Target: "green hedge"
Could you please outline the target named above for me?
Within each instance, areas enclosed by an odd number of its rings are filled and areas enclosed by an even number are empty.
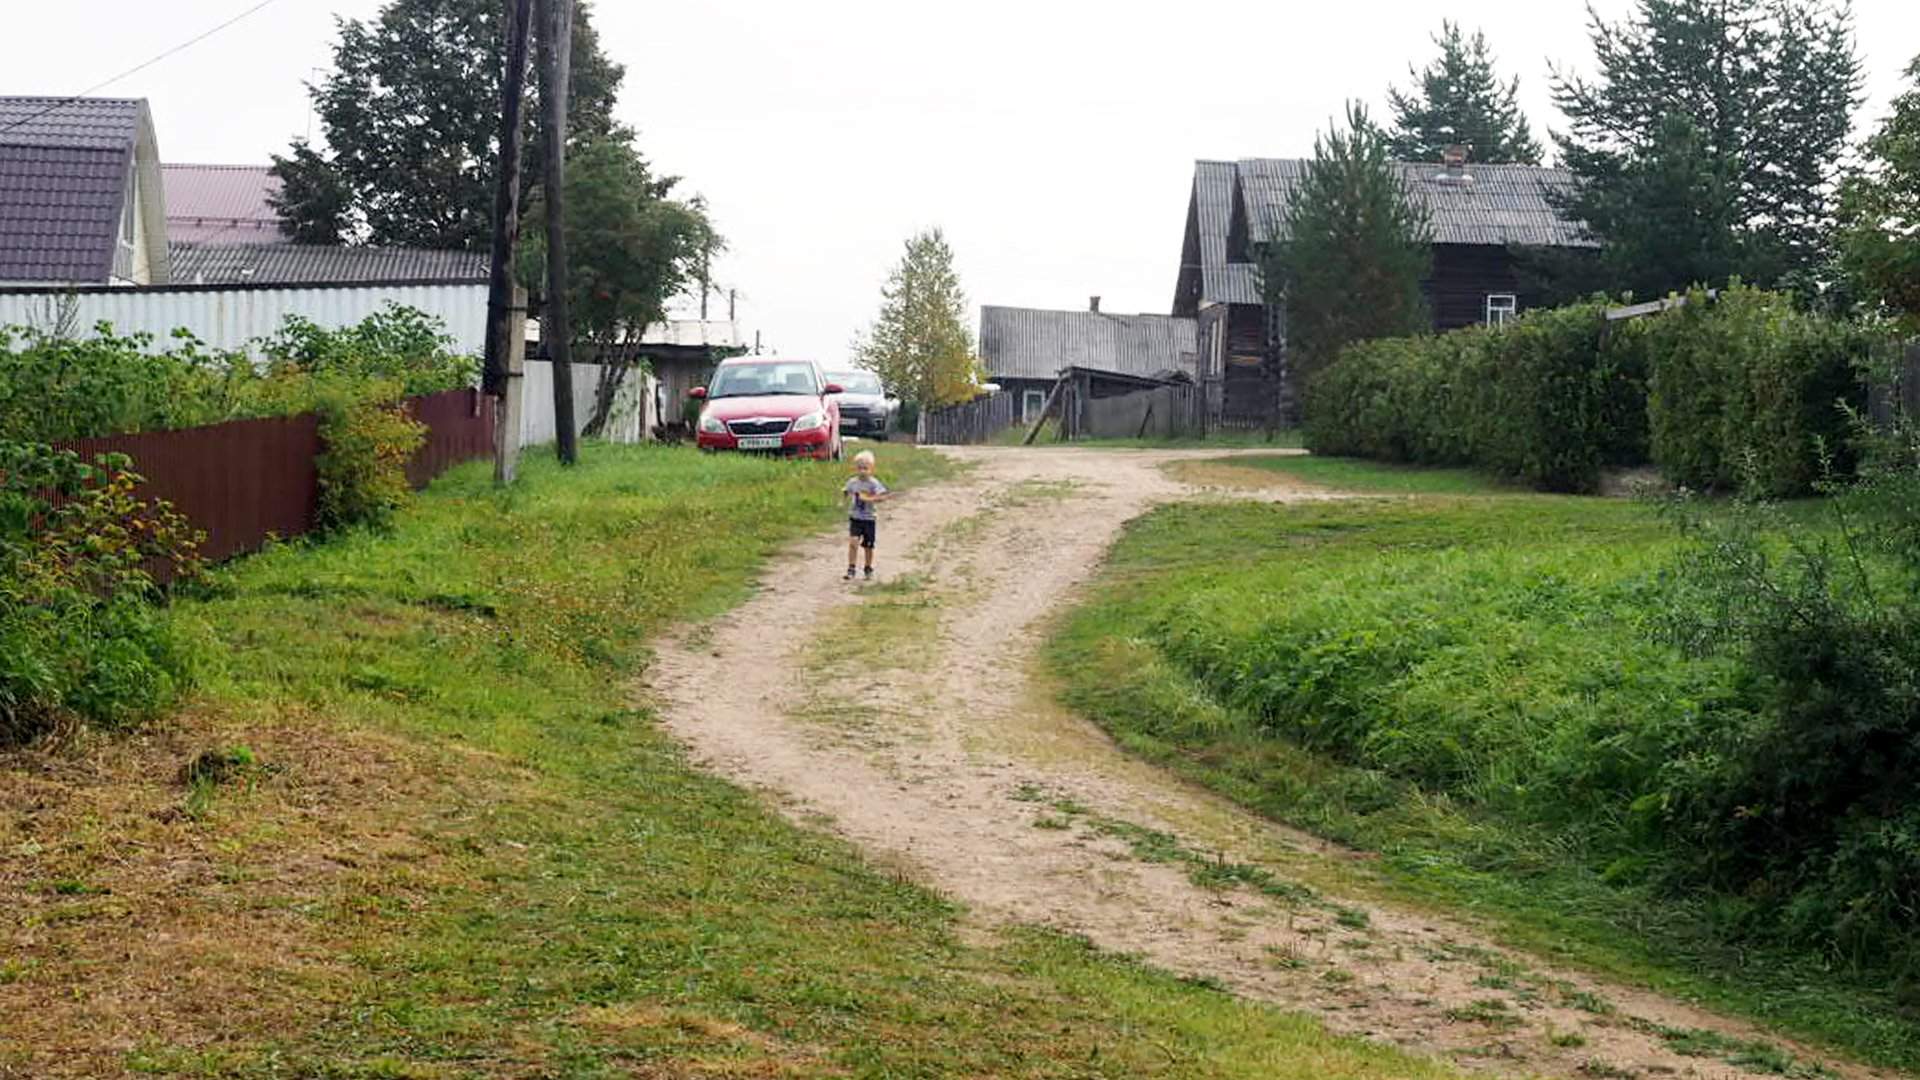
[[[1645,452],[1644,378],[1637,350],[1605,348],[1602,305],[1586,304],[1534,313],[1501,329],[1475,328],[1443,335],[1373,341],[1351,347],[1307,388],[1307,446],[1315,452],[1427,464],[1475,465],[1547,490],[1584,491],[1595,487],[1602,466],[1633,461]]]
[[[1604,467],[1654,463],[1674,482],[1707,489],[1751,485],[1774,496],[1805,493],[1821,475],[1825,452],[1842,471],[1849,469],[1844,406],[1862,407],[1866,398],[1865,362],[1880,339],[1871,327],[1795,310],[1788,297],[1735,285],[1712,299],[1701,293],[1668,314],[1607,324],[1601,302],[1533,312],[1502,328],[1473,328],[1442,335],[1372,341],[1351,347],[1307,388],[1307,446],[1314,452],[1425,464],[1471,465],[1550,491],[1592,491]]]

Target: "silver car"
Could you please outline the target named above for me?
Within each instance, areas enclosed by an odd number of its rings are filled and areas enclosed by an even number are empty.
[[[856,370],[828,371],[828,380],[843,387],[843,392],[834,396],[840,407],[840,430],[843,435],[887,439],[899,402],[888,398],[878,377],[872,371]]]

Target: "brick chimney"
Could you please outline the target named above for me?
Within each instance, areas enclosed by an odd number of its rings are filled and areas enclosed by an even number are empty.
[[[1100,302],[1101,298],[1097,295],[1090,296],[1089,311],[1093,313],[1099,313],[1100,309]]]
[[[1469,147],[1463,144],[1454,144],[1446,147],[1442,153],[1443,171],[1433,178],[1441,184],[1465,186],[1473,183],[1473,177],[1467,170]]]

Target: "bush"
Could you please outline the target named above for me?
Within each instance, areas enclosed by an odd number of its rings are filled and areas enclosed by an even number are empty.
[[[1920,977],[1920,770],[1920,487],[1920,435],[1904,424],[1891,434],[1867,434],[1857,442],[1867,451],[1858,485],[1831,493],[1829,521],[1818,527],[1796,527],[1764,503],[1742,503],[1733,514],[1709,517],[1685,507],[1680,516],[1693,540],[1668,621],[1673,639],[1696,654],[1734,657],[1752,679],[1754,707],[1746,721],[1711,730],[1695,753],[1668,763],[1659,792],[1662,822],[1697,855],[1683,874],[1741,898],[1741,912],[1756,932],[1822,945],[1853,965],[1891,964],[1910,977]]]
[[[1797,310],[1789,297],[1735,285],[1711,301],[1699,291],[1680,309],[1623,328],[1651,358],[1648,404],[1651,456],[1670,480],[1696,488],[1730,490],[1750,482],[1767,495],[1788,496],[1812,492],[1827,453],[1842,473],[1852,471],[1845,409],[1865,407],[1863,363],[1875,349],[1876,335],[1869,327]]]
[[[182,575],[191,575],[199,567],[193,553],[199,539],[168,506],[140,501],[134,493],[140,480],[124,457],[104,457],[91,464],[42,444],[0,442],[0,742],[23,742],[76,719],[113,727],[153,715],[171,701],[186,676],[186,665],[155,602],[158,596],[146,567],[154,560],[171,561]]]
[[[1502,328],[1474,328],[1443,335],[1373,341],[1349,348],[1333,366],[1310,382],[1307,394],[1307,446],[1316,452],[1427,464],[1476,465],[1549,491],[1592,491],[1603,465],[1635,459],[1645,441],[1638,353],[1602,349],[1604,321],[1600,304],[1586,304],[1532,313]]]
[[[406,415],[398,384],[381,380],[362,382],[330,382],[319,392],[317,406],[324,449],[317,460],[319,495],[317,519],[321,528],[328,530],[358,525],[385,527],[413,495],[405,471],[408,462],[425,440],[426,428]]]
[[[1474,328],[1443,335],[1368,342],[1351,348],[1307,387],[1307,445],[1317,452],[1415,463],[1473,465],[1551,491],[1591,491],[1604,467],[1654,462],[1674,482],[1700,488],[1730,488],[1749,478],[1770,495],[1810,492],[1826,458],[1843,472],[1851,468],[1843,406],[1862,407],[1867,399],[1863,365],[1881,341],[1874,329],[1796,310],[1788,297],[1734,285],[1712,300],[1700,292],[1674,312],[1608,325],[1599,301],[1532,313],[1501,328]]]

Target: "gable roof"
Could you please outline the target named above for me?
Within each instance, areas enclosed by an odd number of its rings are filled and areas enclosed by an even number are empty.
[[[1194,319],[1167,315],[1123,315],[1081,310],[1053,310],[983,306],[981,312],[980,352],[990,378],[1055,379],[1061,370],[1070,367],[1152,378],[1175,370],[1193,376],[1197,363],[1197,325]]]
[[[483,282],[489,279],[488,253],[424,249],[280,244],[208,244],[176,243],[172,249],[175,281],[191,284],[290,284],[396,282]]]
[[[280,190],[280,183],[267,166],[167,164],[162,167],[166,195],[168,238],[173,243],[247,243],[274,244],[291,242],[280,229],[278,215],[267,200]]]
[[[163,232],[164,194],[150,112],[142,99],[0,97],[0,282],[106,283],[115,276],[121,222],[128,198],[138,197],[148,228],[146,256],[152,281],[168,281],[168,262]]]
[[[1235,162],[1204,160],[1196,161],[1180,275],[1173,311],[1187,313],[1206,303],[1257,304],[1264,302],[1250,247],[1281,238],[1288,207],[1309,165],[1305,159],[1242,159]],[[1468,164],[1469,182],[1442,182],[1440,163],[1395,163],[1403,187],[1429,214],[1436,244],[1462,245],[1596,247],[1578,223],[1565,220],[1553,206],[1548,194],[1572,189],[1573,178],[1569,170],[1523,165]]]
[[[1562,218],[1548,198],[1550,193],[1571,191],[1573,175],[1564,169],[1508,164],[1468,164],[1464,183],[1440,180],[1445,168],[1437,163],[1397,163],[1403,189],[1428,212],[1436,244],[1463,245],[1594,247],[1578,224]],[[1283,237],[1287,210],[1310,165],[1305,159],[1249,159],[1237,164],[1245,223],[1252,243],[1266,243]]]

